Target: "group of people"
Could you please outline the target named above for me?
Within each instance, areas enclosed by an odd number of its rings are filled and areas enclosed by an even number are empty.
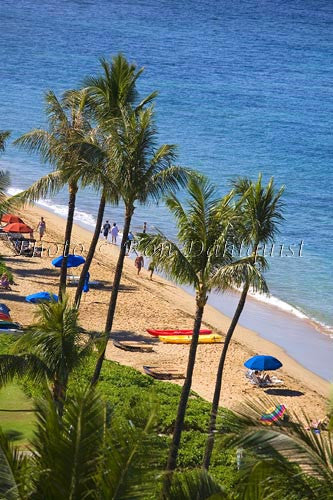
[[[117,239],[119,231],[116,221],[111,225],[107,219],[102,228],[101,232],[107,241],[110,233],[111,235],[111,244],[117,244]],[[137,275],[139,275],[141,271],[142,267],[144,267],[144,259],[142,255],[138,255],[135,259],[134,264],[137,270]],[[134,238],[132,231],[129,231],[126,243],[126,254],[129,255]],[[151,280],[155,269],[155,265],[151,261],[147,269],[150,271],[150,278]],[[147,222],[144,222],[143,225],[142,233],[147,233]]]

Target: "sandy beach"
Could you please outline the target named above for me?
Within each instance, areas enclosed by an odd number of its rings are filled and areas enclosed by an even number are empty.
[[[173,284],[155,275],[151,282],[148,273],[144,268],[140,276],[136,276],[133,260],[126,258],[112,336],[122,340],[138,340],[153,345],[154,351],[149,353],[126,352],[115,348],[110,340],[107,352],[107,358],[143,371],[143,365],[171,368],[185,371],[189,346],[164,344],[146,334],[146,328],[189,328],[193,327],[194,298]],[[254,398],[265,392],[296,412],[305,410],[313,419],[325,416],[325,399],[329,390],[329,383],[305,368],[288,356],[282,349],[251,331],[239,326],[228,352],[220,404],[229,408],[236,408],[243,399]],[[0,301],[5,302],[10,306],[13,320],[26,325],[32,322],[35,307],[24,300],[25,295],[39,291],[51,291],[57,293],[59,270],[52,267],[50,260],[61,253],[65,220],[35,205],[25,209],[20,213],[25,222],[36,229],[40,215],[45,217],[47,228],[43,241],[44,251],[42,257],[29,258],[15,255],[9,245],[0,241],[0,253],[13,273],[15,282],[11,292],[1,292]],[[80,322],[83,327],[90,330],[103,331],[109,300],[114,269],[118,248],[101,239],[90,272],[92,280],[98,280],[102,286],[92,289],[83,296],[80,311]],[[284,381],[284,387],[265,389],[254,388],[245,378],[244,361],[254,354],[272,354],[282,361],[284,367],[277,373]],[[222,344],[199,345],[192,389],[206,399],[211,401],[214,388],[216,371]],[[225,333],[231,320],[212,307],[207,305],[204,317],[204,327],[210,327],[217,333]],[[76,225],[73,230],[72,249],[85,255],[92,233]],[[75,288],[69,285],[68,292],[73,296]],[[74,270],[74,274],[79,274],[79,270]]]

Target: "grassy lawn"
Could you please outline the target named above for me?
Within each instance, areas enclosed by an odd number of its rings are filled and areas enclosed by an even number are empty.
[[[9,434],[18,445],[26,445],[28,441],[33,436],[34,422],[33,402],[25,395],[18,385],[14,384],[10,384],[0,390],[0,425],[3,431]]]

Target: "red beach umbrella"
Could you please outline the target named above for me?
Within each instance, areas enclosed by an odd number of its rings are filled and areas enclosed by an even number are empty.
[[[9,314],[6,314],[2,312],[0,312],[0,321],[11,321],[11,318]]]
[[[27,224],[17,222],[17,223],[8,224],[8,225],[3,228],[4,233],[5,232],[22,233],[33,233],[33,229],[26,225]]]
[[[4,214],[1,219],[1,222],[9,224],[16,223],[23,223],[23,220],[17,216],[12,214]]]

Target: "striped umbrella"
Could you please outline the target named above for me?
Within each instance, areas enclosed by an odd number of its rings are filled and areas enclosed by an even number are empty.
[[[260,421],[264,424],[266,425],[270,425],[274,422],[278,421],[282,417],[286,410],[286,407],[282,404],[280,404],[275,407],[271,407],[267,412],[268,413],[264,414],[260,417]]]

